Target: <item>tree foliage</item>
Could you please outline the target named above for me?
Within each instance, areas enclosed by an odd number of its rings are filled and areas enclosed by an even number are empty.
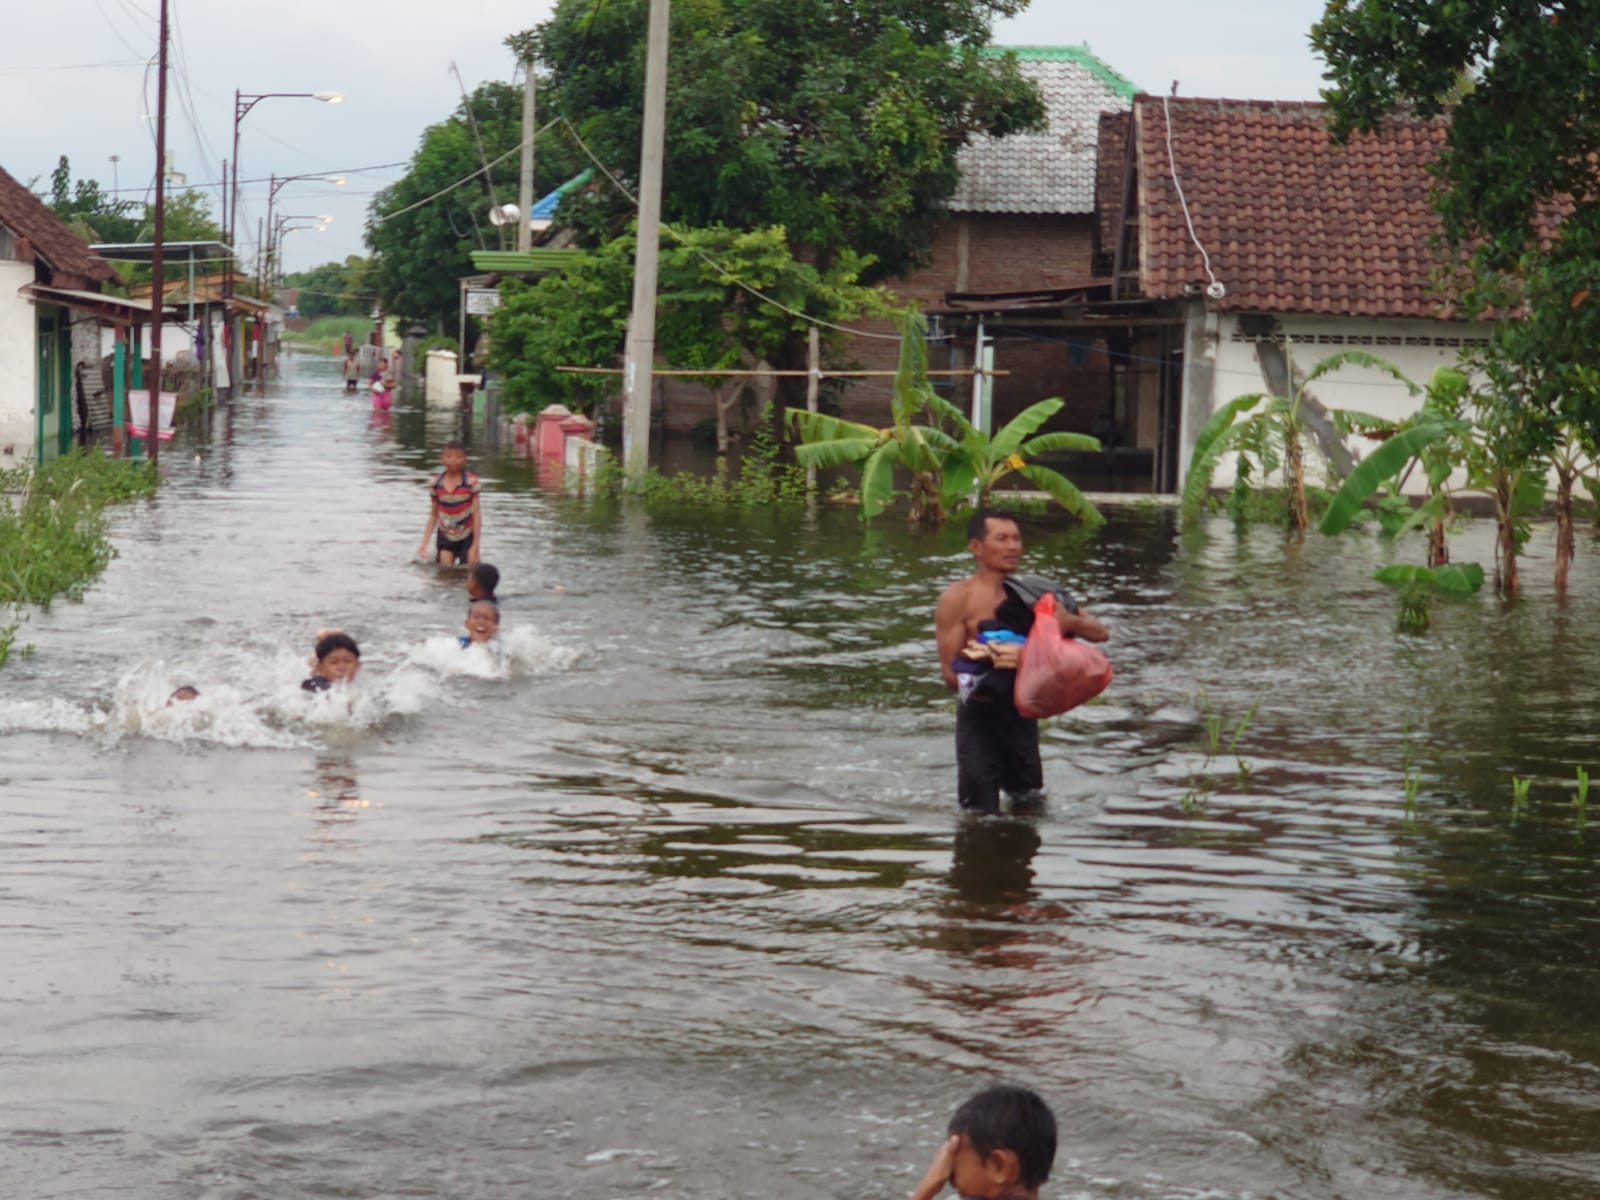
[[[332,315],[365,315],[373,306],[372,283],[369,277],[372,265],[372,259],[359,255],[348,255],[343,263],[329,262],[287,275],[283,281],[286,287],[298,290],[298,307],[302,316],[313,317]]]
[[[486,218],[491,204],[516,201],[521,156],[513,152],[521,145],[522,87],[493,81],[480,85],[448,118],[425,129],[405,176],[375,196],[370,207],[366,237],[377,258],[375,282],[389,312],[442,333],[454,327],[458,311],[458,279],[473,272],[470,256],[472,250],[509,248],[505,238],[515,234],[512,226],[493,227]],[[572,162],[568,147],[544,137],[536,144],[536,191],[542,194],[568,179]],[[484,158],[495,164],[483,175]]]
[[[690,227],[783,228],[800,257],[826,265],[847,247],[874,255],[877,276],[898,274],[925,258],[935,224],[957,183],[956,152],[974,133],[1003,134],[1033,127],[1044,115],[1037,89],[1019,75],[1014,57],[985,55],[992,19],[1021,11],[1027,0],[678,0],[672,11],[663,210],[665,219]],[[550,109],[569,119],[602,164],[631,182],[639,161],[647,0],[560,0],[548,22],[507,40],[520,53],[535,52],[551,71]],[[562,211],[592,245],[618,235],[630,219],[632,205],[613,188],[596,188],[567,200]]]
[[[52,186],[49,206],[89,242],[125,243],[139,240],[140,226],[149,214],[144,207],[133,201],[119,199],[103,191],[98,181],[91,179],[78,179],[74,184],[68,157],[62,154],[51,176]]]
[[[717,229],[674,230],[664,240],[660,263],[656,345],[658,356],[671,368],[708,371],[753,370],[798,334],[803,337],[808,324],[798,311],[835,323],[888,312],[888,297],[857,282],[866,262],[851,252],[842,252],[827,270],[794,258],[782,227],[747,231]],[[620,389],[618,377],[560,373],[558,366],[610,366],[621,351],[630,310],[635,239],[630,234],[583,253],[573,265],[526,288],[514,288],[491,319],[491,368],[500,376],[505,399],[511,409],[535,410],[557,401],[583,409]],[[727,376],[706,376],[706,382],[722,390],[731,387]],[[825,348],[833,347],[835,334],[826,330]]]
[[[1531,0],[1331,0],[1324,17],[1312,30],[1312,43],[1327,61],[1333,87],[1327,91],[1336,133],[1371,127],[1392,111],[1406,107],[1424,116],[1450,113],[1449,141],[1438,167],[1444,188],[1439,206],[1447,237],[1459,244],[1482,237],[1487,262],[1502,269],[1511,267],[1535,238],[1538,217],[1560,201],[1592,210],[1600,195],[1600,28],[1593,3],[1548,3]],[[1458,86],[1464,74],[1474,79],[1470,89]],[[1592,211],[1580,224],[1593,229]]]

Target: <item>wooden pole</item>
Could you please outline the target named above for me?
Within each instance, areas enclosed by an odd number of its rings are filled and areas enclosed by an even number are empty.
[[[165,230],[164,210],[167,89],[169,24],[168,0],[161,0],[159,19],[157,121],[155,150],[156,172],[154,191],[154,244],[152,250],[152,333],[151,342],[154,378],[148,389],[149,403],[147,428],[150,462],[158,464],[160,439],[160,401],[162,386],[162,335],[164,300],[164,267],[163,254]]]
[[[535,202],[534,153],[534,139],[536,127],[536,108],[534,62],[531,56],[524,63],[525,83],[522,119],[522,134],[523,138],[518,202],[520,212],[517,249],[523,253],[531,249],[531,211]]]
[[[670,0],[650,0],[638,204],[637,244],[632,303],[624,368],[623,455],[626,478],[636,483],[642,480],[648,468],[659,249]]]
[[[820,353],[820,328],[813,324],[808,327],[808,367],[806,393],[806,401],[807,413],[815,415],[818,411],[821,374]],[[806,486],[808,495],[815,494],[817,479],[815,466],[806,468]]]

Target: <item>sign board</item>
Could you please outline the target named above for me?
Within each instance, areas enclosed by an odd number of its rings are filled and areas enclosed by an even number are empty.
[[[497,289],[479,288],[467,288],[466,293],[466,312],[470,315],[480,316],[490,314],[500,306],[501,297]]]

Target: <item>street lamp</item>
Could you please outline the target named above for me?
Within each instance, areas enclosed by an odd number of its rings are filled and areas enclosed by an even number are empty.
[[[334,104],[343,102],[345,96],[335,91],[245,94],[236,89],[232,138],[232,149],[229,218],[227,223],[230,236],[237,241],[238,164],[240,127],[244,117],[261,101],[270,98],[308,98]]]
[[[327,103],[341,103],[345,96],[334,91],[246,94],[236,88],[232,134],[231,178],[227,200],[226,236],[230,247],[237,242],[238,165],[240,128],[243,119],[260,101],[271,98],[308,98]],[[227,302],[232,298],[234,269],[229,268],[223,285],[225,321],[229,319],[227,315]],[[229,362],[230,392],[235,383],[234,354],[230,351]]]

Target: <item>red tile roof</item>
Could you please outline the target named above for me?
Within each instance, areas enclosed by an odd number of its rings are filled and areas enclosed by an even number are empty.
[[[118,278],[108,263],[90,250],[87,244],[58,216],[4,169],[0,167],[0,221],[15,234],[28,239],[36,255],[50,267],[53,277],[50,282],[61,283],[61,276],[74,276],[86,284],[93,281],[110,282]]]
[[[1429,281],[1437,261],[1430,243],[1439,226],[1430,205],[1431,167],[1446,136],[1444,120],[1393,119],[1376,135],[1356,135],[1342,148],[1330,142],[1322,104],[1153,97],[1141,94],[1133,101],[1139,188],[1139,264],[1142,292],[1153,298],[1178,297],[1210,282],[1201,254],[1189,232],[1171,174],[1174,159],[1198,240],[1210,257],[1211,270],[1227,290],[1218,309],[1386,317],[1449,317]],[[1171,110],[1171,157],[1169,161],[1167,112]]]

